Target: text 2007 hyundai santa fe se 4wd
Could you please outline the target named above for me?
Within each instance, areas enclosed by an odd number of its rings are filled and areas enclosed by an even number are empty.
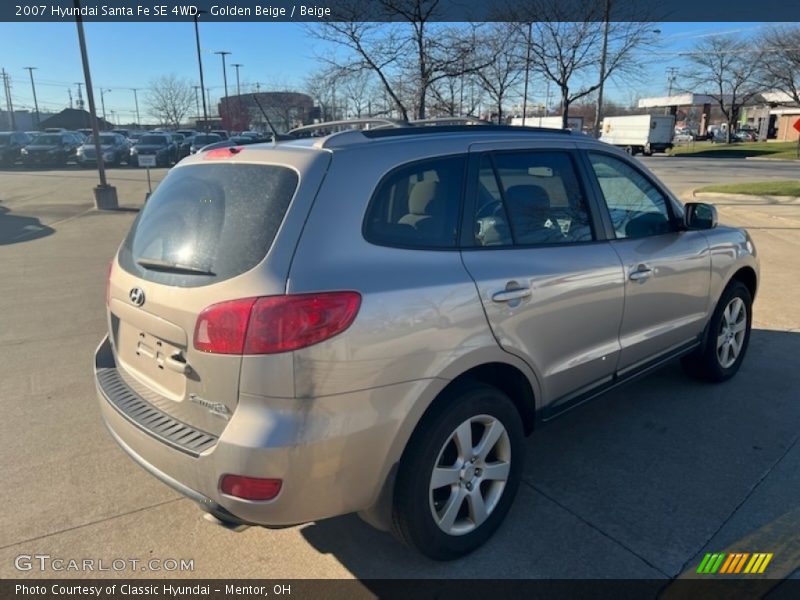
[[[473,550],[491,537],[509,510],[523,472],[524,437],[542,422],[625,381],[681,356],[688,371],[711,381],[725,381],[739,369],[747,348],[758,275],[755,249],[746,231],[717,225],[715,208],[704,204],[681,204],[635,160],[605,144],[569,132],[486,126],[407,127],[338,132],[326,137],[213,150],[185,159],[169,173],[143,208],[110,268],[107,293],[109,334],[96,353],[96,378],[104,419],[115,440],[136,462],[225,523],[285,526],[355,512],[434,559],[452,559]]]

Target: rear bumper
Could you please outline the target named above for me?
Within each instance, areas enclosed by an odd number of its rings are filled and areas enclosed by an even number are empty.
[[[102,372],[114,367],[112,346],[107,337],[98,347],[95,360],[95,379],[103,419],[114,439],[131,458],[153,475],[223,521],[277,527],[297,524],[367,509],[376,503],[392,466],[399,458],[403,446],[395,442],[407,435],[407,417],[429,383],[425,380],[315,399],[287,399],[241,396],[235,412],[214,444],[193,455],[165,442],[121,410],[113,392],[101,384]],[[248,501],[225,495],[219,491],[220,478],[226,473],[280,479],[284,482],[278,497],[269,501]]]

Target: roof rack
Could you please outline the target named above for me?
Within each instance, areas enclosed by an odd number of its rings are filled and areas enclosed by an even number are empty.
[[[480,118],[467,116],[463,117],[440,117],[415,120],[410,121],[409,124],[413,126],[437,126],[460,125],[491,125],[491,123]]]
[[[385,118],[370,118],[362,118],[321,122],[299,127],[289,130],[288,134],[297,138],[310,137],[319,137],[346,130],[360,129],[367,130],[372,130],[386,128],[409,127],[408,122],[400,120]],[[315,136],[313,132],[322,132],[326,132]]]
[[[364,136],[371,139],[377,138],[396,137],[407,135],[423,135],[441,133],[480,133],[497,132],[516,134],[531,133],[541,133],[559,135],[572,135],[571,130],[533,127],[487,124],[479,126],[471,125],[447,125],[432,127],[423,126],[419,127],[405,127],[394,129],[384,129],[359,132]]]

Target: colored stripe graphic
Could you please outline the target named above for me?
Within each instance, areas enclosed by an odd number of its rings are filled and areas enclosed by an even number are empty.
[[[727,559],[725,561],[720,571],[720,573],[726,573],[730,572],[729,570],[736,556],[735,554],[729,554]]]
[[[697,573],[705,573],[706,571],[707,564],[709,563],[711,557],[711,553],[706,553],[703,560],[701,562],[697,569]]]
[[[762,562],[758,571],[758,573],[764,573],[765,570],[767,566],[773,557],[773,553],[768,553],[765,558],[763,562]]]
[[[767,566],[773,557],[773,553],[732,553],[728,554],[724,553],[707,553],[704,557],[697,569],[697,574],[737,574],[741,573],[746,574],[757,574],[764,573]]]
[[[742,553],[744,554],[740,554],[740,559],[735,567],[734,573],[740,573],[747,560],[750,555],[749,553]]]

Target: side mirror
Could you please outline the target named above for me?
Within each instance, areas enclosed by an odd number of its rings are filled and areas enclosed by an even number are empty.
[[[703,230],[712,229],[716,227],[718,223],[718,218],[716,208],[712,205],[705,203],[699,203],[691,202],[685,204],[685,213],[684,224],[687,230]]]

